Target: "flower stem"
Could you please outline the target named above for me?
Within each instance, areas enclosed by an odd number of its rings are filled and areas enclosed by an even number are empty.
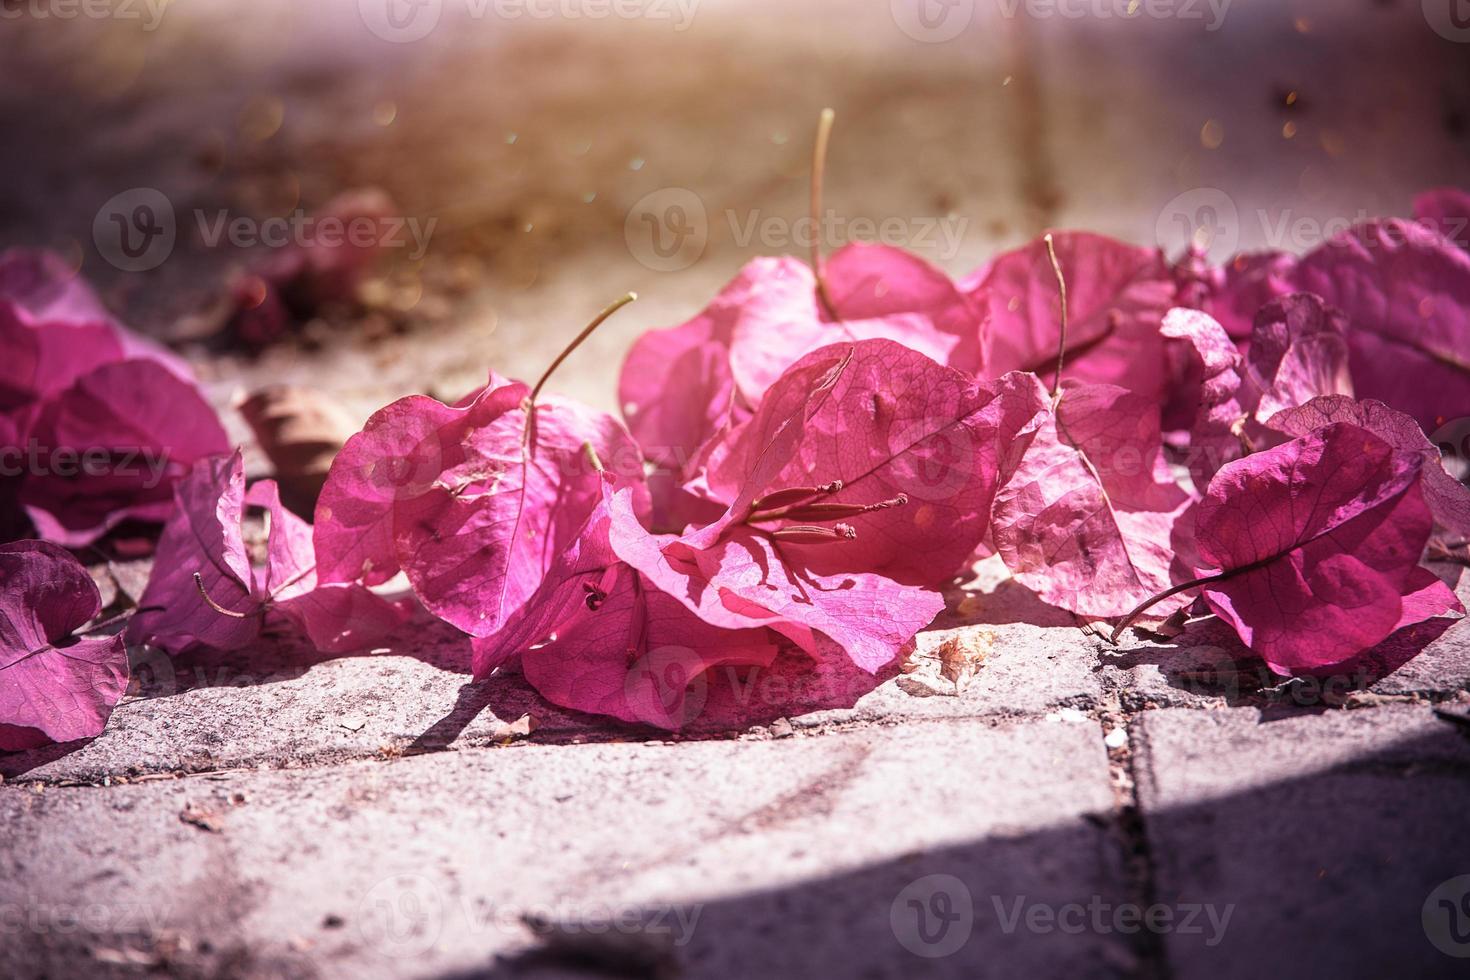
[[[1058,283],[1060,298],[1060,349],[1052,393],[1053,405],[1059,400],[1062,381],[1062,375],[1067,359],[1068,307],[1068,296],[1066,280],[1058,258],[1052,234],[1047,233],[1044,238],[1050,261]]]
[[[834,320],[841,320],[827,287],[824,276],[824,264],[821,247],[822,211],[826,160],[835,114],[832,108],[825,108],[820,115],[814,150],[811,180],[811,214],[813,225],[811,251],[811,265],[815,280],[818,297],[827,314]]]
[[[1179,585],[1146,600],[1123,618],[1110,636],[1110,642],[1116,644],[1124,631],[1145,612],[1157,604],[1184,592],[1228,578],[1230,573],[1224,573],[1194,580]]]
[[[564,349],[547,369],[535,385],[529,399],[534,404],[543,387],[554,373],[570,355],[574,352],[608,319],[625,306],[637,300],[637,292],[629,292],[606,308]]]
[[[238,612],[224,608],[211,597],[206,588],[199,572],[194,572],[193,576],[199,593],[205,602],[216,612],[230,618],[243,620],[259,614],[260,609],[247,613]]]

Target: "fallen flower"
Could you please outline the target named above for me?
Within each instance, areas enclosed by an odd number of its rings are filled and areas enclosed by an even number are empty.
[[[141,601],[143,607],[128,625],[128,639],[178,654],[195,645],[228,651],[248,646],[259,637],[265,615],[278,612],[296,624],[323,653],[344,653],[374,645],[405,619],[406,610],[357,584],[318,583],[310,527],[281,506],[276,485],[266,480],[245,492],[242,458],[236,454],[202,461],[178,487],[176,512],[159,541],[153,575]],[[268,516],[267,561],[262,569],[253,567],[245,547],[242,525],[246,505],[263,508]]]
[[[1470,415],[1470,316],[1470,256],[1434,231],[1414,222],[1386,220],[1362,225],[1334,238],[1302,259],[1294,278],[1299,289],[1316,294],[1346,313],[1353,383],[1357,396],[1378,400],[1415,418],[1426,432],[1433,432],[1450,419]]]
[[[1068,232],[1053,236],[1058,260],[1067,270],[1071,311],[1071,329],[1064,346],[1058,338],[1059,302],[1054,272],[1046,240],[1040,239],[995,259],[978,291],[989,312],[987,368],[993,376],[1015,371],[1036,373],[1049,387],[1055,382],[1059,360],[1073,380],[1120,385],[1156,402],[1162,397],[1167,376],[1163,341],[1158,330],[1166,312],[1174,305],[1175,284],[1158,250],[1135,247],[1090,233]]]
[[[1463,609],[1452,591],[1418,565],[1433,524],[1420,487],[1423,457],[1416,453],[1399,451],[1363,428],[1338,422],[1297,440],[1225,466],[1212,483],[1198,513],[1199,578],[1170,592],[1198,589],[1208,606],[1278,673],[1289,674],[1343,663],[1374,646],[1405,625]],[[1131,615],[1118,625],[1114,640],[1135,616]]]
[[[66,551],[45,541],[21,541],[0,546],[0,751],[21,751],[54,742],[66,742],[98,736],[127,686],[128,658],[122,635],[82,638],[73,635],[102,611],[99,591],[86,570]]]
[[[1347,422],[1369,431],[1397,450],[1419,454],[1423,460],[1422,491],[1437,525],[1459,542],[1470,538],[1470,489],[1453,478],[1442,465],[1440,450],[1430,441],[1412,418],[1373,399],[1358,401],[1344,395],[1332,395],[1314,399],[1299,407],[1280,412],[1271,418],[1269,427],[1293,438],[1304,437],[1319,429],[1340,422]]]
[[[1192,551],[1184,533],[1194,501],[1172,480],[1162,456],[1158,405],[1137,394],[1113,385],[1064,385],[1054,409],[1034,375],[1008,376],[1009,396],[1037,410],[1033,420],[1015,441],[1022,452],[996,497],[992,529],[997,550],[1016,579],[1050,604],[1083,616],[1121,616],[1143,599],[1190,577],[1186,556]]]
[[[334,462],[316,509],[316,553],[327,557],[321,574],[326,581],[380,583],[402,568],[422,603],[435,615],[474,637],[492,636],[536,590],[557,556],[567,548],[601,498],[601,476],[589,460],[588,450],[620,471],[641,477],[643,459],[631,437],[616,419],[570,400],[539,397],[539,389],[564,358],[600,324],[634,297],[630,296],[606,309],[556,361],[534,388],[492,376],[490,384],[454,407],[415,395],[376,413]],[[639,510],[648,511],[640,479]]]

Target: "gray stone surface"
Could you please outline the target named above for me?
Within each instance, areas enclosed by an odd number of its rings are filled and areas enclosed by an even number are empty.
[[[1120,937],[1003,930],[992,900],[1056,904],[1124,894],[1107,826],[1113,798],[1095,722],[1078,722],[999,724],[948,722],[748,744],[525,746],[283,772],[206,776],[107,788],[0,787],[0,818],[8,829],[0,855],[0,956],[8,976],[119,972],[108,965],[133,958],[192,975],[366,977],[505,976],[540,943],[519,921],[523,912],[581,924],[671,906],[697,918],[688,934],[645,933],[641,940],[674,956],[692,977],[1120,975],[1131,954]],[[973,899],[973,935],[953,956],[927,960],[903,947],[889,919],[900,892],[932,873],[955,876]],[[614,939],[590,941],[607,957]]]
[[[1154,898],[1162,904],[1211,904],[1221,914],[1234,907],[1222,940],[1211,946],[1212,933],[1165,935],[1170,974],[1179,978],[1259,978],[1287,969],[1299,977],[1464,976],[1464,962],[1433,946],[1422,919],[1430,894],[1445,881],[1470,873],[1470,841],[1465,832],[1465,813],[1470,804],[1470,741],[1423,706],[1302,714],[1239,709],[1218,711],[1166,710],[1145,713],[1132,732],[1138,790],[1152,861]],[[1445,911],[1429,909],[1431,923],[1443,924]],[[1450,946],[1462,956],[1470,953],[1470,942]],[[1461,916],[1460,929],[1470,928],[1470,916]]]

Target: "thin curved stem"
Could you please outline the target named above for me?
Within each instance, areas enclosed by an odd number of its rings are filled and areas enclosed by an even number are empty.
[[[835,121],[835,111],[826,107],[821,113],[815,142],[811,178],[811,193],[810,202],[812,223],[811,266],[816,283],[817,294],[828,315],[835,320],[841,320],[825,283],[821,240],[822,214],[826,161],[832,128]]]
[[[574,352],[607,320],[625,306],[637,300],[638,296],[636,292],[629,292],[603,310],[558,356],[546,370],[533,388],[530,399],[533,404],[549,379],[568,357]]]
[[[1044,238],[1051,264],[1058,283],[1060,298],[1060,340],[1058,360],[1052,393],[1053,404],[1059,399],[1062,376],[1067,360],[1068,309],[1068,294],[1066,280],[1056,252],[1053,235],[1048,232]]]
[[[207,591],[200,573],[194,571],[193,576],[200,595],[206,603],[216,612],[230,618],[243,620],[259,614],[259,609],[246,613],[239,612],[227,609],[218,604]]]
[[[1116,644],[1124,631],[1145,612],[1157,604],[1184,592],[1227,578],[1228,574],[1218,574],[1181,584],[1146,600],[1122,619],[1110,636],[1110,642]]]

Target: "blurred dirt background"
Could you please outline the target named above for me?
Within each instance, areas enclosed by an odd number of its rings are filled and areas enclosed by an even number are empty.
[[[495,371],[532,379],[599,308],[631,288],[643,295],[565,366],[552,387],[611,408],[620,354],[640,331],[689,317],[753,254],[804,251],[778,234],[806,213],[812,131],[821,106],[837,108],[826,203],[843,218],[896,219],[899,241],[958,275],[1050,226],[1081,226],[1178,251],[1193,219],[1212,225],[1216,246],[1310,248],[1324,223],[1407,210],[1415,190],[1464,181],[1470,140],[1470,48],[1417,0],[1270,0],[1037,3],[1032,0],[629,0],[636,17],[596,17],[599,0],[312,0],[115,0],[107,17],[63,16],[67,0],[7,0],[0,12],[0,243],[59,249],[132,326],[178,343],[196,360],[221,408],[238,392],[268,381],[300,381],[336,393],[357,417],[410,390],[454,397]],[[198,213],[255,219],[318,210],[339,191],[372,186],[388,190],[404,217],[437,222],[423,256],[393,249],[352,310],[334,312],[260,353],[198,338],[200,311],[219,298],[232,273],[258,257],[203,241]],[[175,209],[179,241],[166,262],[144,273],[110,265],[93,228],[109,199],[138,187],[159,190]],[[649,250],[656,220],[703,211],[683,251],[667,262]],[[423,38],[383,40],[387,3],[401,18],[437,17]]]

